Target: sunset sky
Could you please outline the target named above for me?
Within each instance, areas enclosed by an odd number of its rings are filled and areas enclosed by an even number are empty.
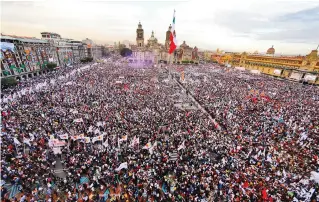
[[[188,45],[210,50],[215,50],[219,48],[226,51],[255,51],[264,52],[274,44],[277,53],[288,54],[308,54],[311,50],[316,48],[319,42],[319,1],[315,0],[302,1],[296,0],[222,0],[218,1],[206,0],[173,1],[163,0],[155,1],[151,0],[145,1],[109,1],[105,0],[93,1],[54,0],[50,1],[40,0],[36,1],[1,1],[1,33],[40,37],[40,32],[45,31],[60,33],[62,37],[80,40],[88,37],[99,43],[110,43],[127,40],[135,43],[137,23],[141,20],[145,35],[145,42],[150,37],[153,29],[160,43],[164,43],[166,31],[172,20],[173,10],[176,9],[176,25],[177,39],[180,44],[185,40]]]

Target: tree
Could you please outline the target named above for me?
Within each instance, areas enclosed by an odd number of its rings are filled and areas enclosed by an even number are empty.
[[[83,63],[92,62],[93,60],[93,58],[91,57],[85,57],[87,58],[82,58],[80,61]]]
[[[131,50],[127,48],[122,48],[120,52],[120,55],[123,57],[127,57],[132,55],[132,50]]]
[[[57,64],[55,63],[48,63],[46,67],[50,70],[54,70],[57,66]]]
[[[80,59],[81,63],[86,63],[87,62],[87,58],[84,58]]]
[[[9,77],[11,78],[2,78],[1,81],[1,88],[3,89],[12,87],[17,85],[18,84],[17,80],[13,77]]]

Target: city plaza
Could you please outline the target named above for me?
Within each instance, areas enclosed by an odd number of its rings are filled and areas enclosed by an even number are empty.
[[[217,63],[200,64],[200,60],[206,53],[201,54],[196,46],[192,48],[183,42],[172,55],[168,54],[171,25],[168,29],[165,44],[159,44],[153,33],[145,45],[142,24],[138,23],[136,44],[131,46],[132,56],[124,59],[116,53],[103,58],[101,48],[89,40],[79,41],[62,39],[58,34],[43,32],[41,40],[5,36],[5,41],[10,48],[2,52],[4,56],[1,61],[2,77],[27,77],[20,80],[17,86],[2,91],[1,100],[2,129],[1,134],[1,200],[6,201],[288,201],[318,201],[319,185],[319,112],[318,67],[318,50],[313,50],[309,55],[301,57],[276,57],[274,47],[270,48],[265,55],[242,53],[215,53],[210,55]],[[40,74],[47,63],[51,61],[58,63],[60,68]],[[81,57],[95,57],[93,62],[80,64]]]

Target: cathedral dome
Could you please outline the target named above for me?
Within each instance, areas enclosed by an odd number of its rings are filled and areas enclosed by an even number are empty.
[[[152,31],[152,34],[149,40],[150,41],[157,41],[157,40],[154,36],[154,31]]]
[[[274,50],[273,46],[267,50],[267,54],[269,54],[274,55],[275,53],[275,48]]]

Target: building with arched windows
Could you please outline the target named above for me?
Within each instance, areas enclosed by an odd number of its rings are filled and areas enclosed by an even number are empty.
[[[92,57],[96,59],[102,57],[102,46],[98,46],[90,41],[79,41],[63,38],[59,34],[51,32],[41,32],[42,39],[38,39],[34,37],[30,37],[10,35],[1,35],[1,49],[0,53],[1,65],[1,77],[16,77],[20,78],[25,77],[25,78],[40,74],[46,71],[47,64],[51,62],[56,63],[58,67],[64,67],[68,65],[72,65],[80,62],[81,59],[87,57]]]
[[[153,30],[149,39],[148,39],[146,44],[145,45],[144,30],[141,23],[139,21],[138,27],[136,31],[136,45],[131,45],[130,47],[132,51],[132,57],[128,59],[130,62],[137,63],[152,64],[156,64],[162,61],[166,61],[168,57],[168,51],[167,46],[160,44],[155,36],[154,32]],[[168,40],[170,39],[166,37],[166,45]]]
[[[136,44],[129,47],[132,49],[132,56],[129,60],[132,62],[155,63],[153,64],[171,62],[178,63],[187,62],[191,61],[198,62],[200,58],[204,59],[204,53],[199,51],[196,46],[193,48],[187,45],[185,41],[180,45],[171,56],[168,52],[170,44],[170,35],[172,26],[170,25],[166,33],[165,41],[164,45],[158,42],[157,38],[156,38],[153,30],[150,37],[145,44],[145,38],[144,30],[140,21],[136,30]]]
[[[318,48],[311,51],[308,55],[304,56],[276,56],[274,47],[273,46],[267,50],[266,54],[251,54],[244,52],[240,54],[237,53],[231,54],[230,53],[227,61],[231,66],[236,67],[243,67],[247,70],[256,70],[263,74],[279,77],[291,80],[300,81],[307,81],[308,83],[319,84],[319,63]]]

